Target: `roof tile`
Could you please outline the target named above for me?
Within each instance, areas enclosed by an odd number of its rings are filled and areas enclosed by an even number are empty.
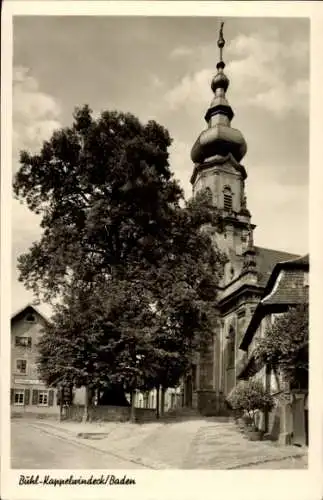
[[[290,253],[266,248],[255,246],[257,266],[259,275],[258,276],[260,286],[265,286],[276,264],[280,262],[285,261],[292,260],[300,258],[300,255]]]

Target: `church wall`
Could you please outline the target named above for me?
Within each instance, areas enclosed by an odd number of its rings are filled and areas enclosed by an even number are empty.
[[[217,330],[214,334],[213,345],[213,387],[215,391],[219,391],[219,362],[218,364],[219,355],[218,355],[220,347],[220,324]]]
[[[218,353],[215,370],[218,375],[218,384],[214,386],[220,391],[223,391],[226,396],[236,383],[238,374],[237,365],[245,353],[239,347],[246,328],[252,316],[257,303],[258,302],[254,299],[241,303],[237,303],[236,308],[230,311],[227,315],[222,318],[220,334],[218,340]],[[234,366],[229,370],[227,366],[228,360],[229,337],[230,329],[234,331],[235,342],[234,347]]]
[[[234,174],[221,171],[221,175],[217,175],[219,179],[217,185],[217,193],[219,201],[219,205],[222,209],[223,205],[223,192],[226,186],[230,187],[232,195],[232,210],[235,212],[239,212],[241,208],[241,179],[239,174],[234,173]]]
[[[230,355],[229,351],[230,347],[229,338],[230,332],[234,332],[234,338],[236,338],[237,324],[236,311],[235,311],[228,315],[224,319],[224,327],[225,331],[224,336],[224,341],[222,350],[223,354],[224,362],[224,372],[225,376],[224,391],[226,396],[235,385],[235,360],[230,368],[228,364]],[[235,345],[234,348],[235,351]]]
[[[221,299],[225,297],[230,295],[239,289],[242,285],[247,284],[257,284],[257,277],[255,273],[248,272],[243,275],[236,280],[235,280],[227,286],[225,290],[221,292]],[[228,266],[233,265],[229,261]]]
[[[215,340],[214,335],[212,339],[205,351],[200,353],[199,368],[199,379],[198,388],[201,390],[214,390],[214,361],[215,353],[214,355],[215,347]]]
[[[210,167],[207,171],[202,172],[198,175],[193,188],[194,195],[203,189],[208,188],[211,190],[214,205],[221,209],[223,208],[224,204],[223,192],[226,187],[230,187],[232,195],[232,210],[235,212],[239,212],[241,208],[242,189],[243,190],[241,175],[229,164],[219,167]]]

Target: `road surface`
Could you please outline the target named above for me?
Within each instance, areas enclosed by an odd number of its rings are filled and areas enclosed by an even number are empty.
[[[17,469],[144,469],[142,465],[101,452],[90,447],[85,444],[76,444],[68,440],[44,432],[32,426],[26,421],[13,421],[11,424],[11,467]]]

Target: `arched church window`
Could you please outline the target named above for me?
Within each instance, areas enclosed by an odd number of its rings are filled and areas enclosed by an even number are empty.
[[[234,327],[230,327],[229,334],[227,340],[227,369],[233,368],[234,367],[235,359],[235,332],[233,328]]]
[[[233,210],[232,209],[232,193],[230,187],[226,186],[228,187],[225,187],[223,192],[224,198],[224,210],[229,211]]]

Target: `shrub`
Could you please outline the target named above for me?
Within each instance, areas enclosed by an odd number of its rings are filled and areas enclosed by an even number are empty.
[[[271,411],[274,405],[274,400],[270,393],[265,389],[260,381],[249,380],[247,381],[240,381],[232,390],[228,397],[228,401],[233,410],[237,413],[246,412],[255,428],[257,427],[256,422],[256,411]]]

